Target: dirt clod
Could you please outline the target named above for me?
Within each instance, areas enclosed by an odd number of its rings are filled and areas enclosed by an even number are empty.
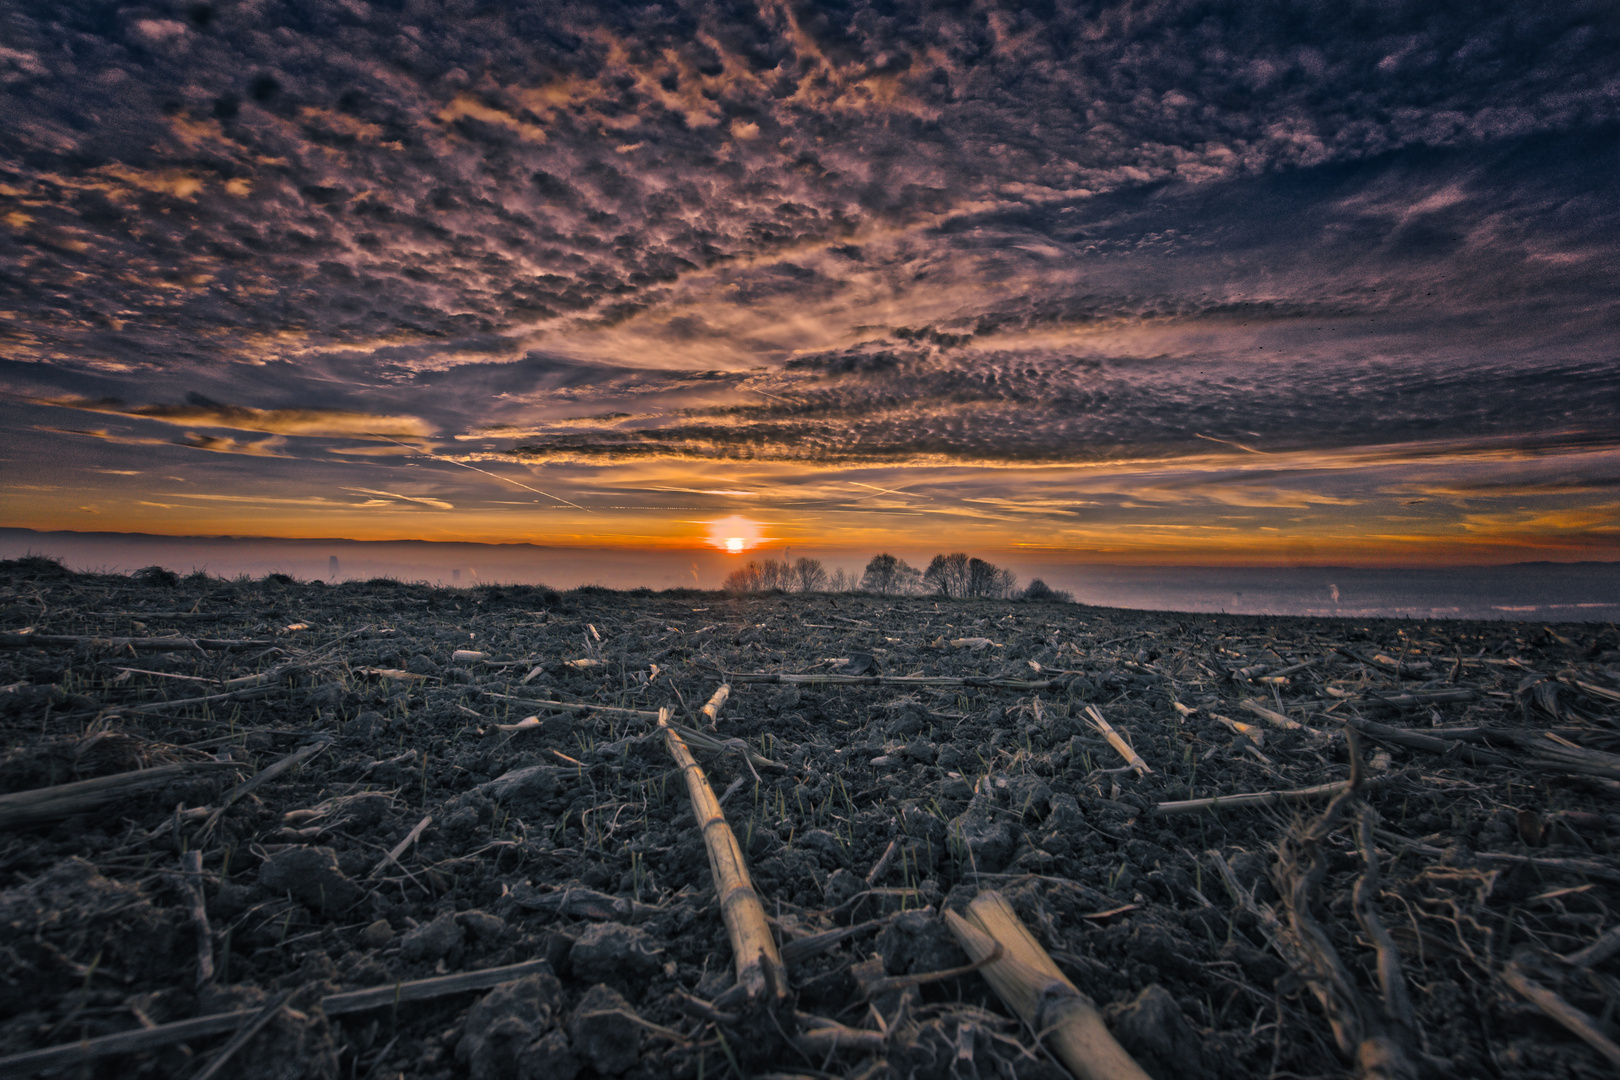
[[[594,1069],[605,1076],[618,1076],[630,1068],[638,1060],[641,1029],[628,1002],[615,990],[604,984],[597,984],[587,991],[569,1019],[568,1032],[572,1047]]]
[[[659,967],[660,961],[644,930],[640,928],[609,922],[587,926],[580,934],[569,953],[569,964],[575,979],[598,982],[647,974]]]
[[[470,1075],[477,1080],[493,1080],[512,1076],[526,1048],[545,1031],[561,1001],[561,985],[554,976],[541,974],[503,984],[487,994],[469,1009],[456,1050],[456,1060],[469,1067]]]
[[[1158,983],[1146,987],[1130,1002],[1109,1008],[1107,1016],[1117,1040],[1155,1080],[1213,1080],[1216,1074],[1205,1065],[1203,1045],[1174,997]]]
[[[272,894],[288,894],[305,906],[318,911],[337,912],[352,906],[362,895],[361,890],[341,871],[336,851],[327,847],[296,846],[273,855],[261,866],[258,879],[261,887]]]
[[[405,933],[400,942],[401,956],[407,960],[437,960],[447,957],[461,946],[464,932],[453,912],[442,912],[429,922],[418,926]]]

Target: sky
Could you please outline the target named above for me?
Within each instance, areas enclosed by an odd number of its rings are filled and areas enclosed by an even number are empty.
[[[965,550],[1045,562],[1380,566],[1620,559],[1620,20],[1610,2],[1406,3],[433,3],[318,0],[118,5],[0,0],[0,525],[46,530],[508,542],[623,549]]]

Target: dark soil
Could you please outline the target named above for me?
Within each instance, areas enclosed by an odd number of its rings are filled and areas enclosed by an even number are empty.
[[[938,914],[987,888],[1000,889],[1069,977],[1104,1008],[1119,1038],[1155,1078],[1350,1075],[1310,983],[1274,946],[1262,912],[1287,920],[1275,852],[1325,802],[1173,815],[1154,812],[1163,800],[1295,788],[1350,775],[1343,719],[1417,733],[1486,728],[1471,740],[1435,740],[1445,753],[1364,737],[1367,800],[1380,816],[1381,896],[1419,1024],[1409,1045],[1433,1076],[1612,1076],[1602,1057],[1502,982],[1505,964],[1536,962],[1543,983],[1613,1036],[1620,960],[1577,971],[1555,958],[1591,943],[1618,920],[1617,781],[1604,753],[1582,774],[1547,763],[1525,739],[1544,732],[1593,752],[1620,749],[1620,635],[1609,625],[1334,620],[1132,612],[1060,603],[941,601],[846,594],[734,597],[697,591],[445,590],[376,580],[338,585],[68,574],[41,559],[0,563],[0,629],[34,634],[259,639],[270,644],[234,650],[138,652],[103,642],[0,649],[1,794],[176,762],[234,761],[70,818],[0,833],[0,1056],[257,1004],[286,988],[297,993],[225,1071],[238,1077],[1064,1076],[975,973],[904,991],[862,995],[874,955],[890,976],[967,963]],[[778,766],[755,775],[733,741],[718,754],[696,751],[743,846],[758,890],[785,944],[831,928],[862,928],[824,951],[787,951],[799,1012],[891,1031],[884,1057],[839,1052],[810,1060],[786,1039],[792,1032],[724,1009],[733,959],[686,793],[665,746],[640,717],[558,714],[517,697],[641,710],[671,705],[690,727],[726,671],[1054,678],[1032,690],[734,684],[714,735],[740,741]],[[545,958],[552,970],[494,990],[327,1018],[319,999],[330,993]],[[1373,952],[1357,925],[1350,895],[1363,864],[1349,828],[1325,841],[1326,873],[1313,912],[1369,1001],[1378,1001]],[[193,1075],[229,1036],[82,1067],[87,1075]],[[305,761],[214,815],[222,795],[312,741],[325,745]],[[1153,773],[1119,771],[1124,763],[1086,719],[1093,704],[1134,745]],[[274,670],[261,695],[190,705],[228,679]],[[201,987],[192,886],[206,903],[215,976]],[[1238,704],[1245,698],[1302,722],[1315,731],[1281,731]],[[433,821],[391,864],[385,858],[425,815]],[[183,853],[200,848],[201,878],[182,874]],[[1257,908],[1219,874],[1221,859]],[[883,875],[865,879],[897,840]]]

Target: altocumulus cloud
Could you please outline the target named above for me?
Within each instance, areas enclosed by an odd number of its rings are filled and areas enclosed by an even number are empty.
[[[1604,3],[1504,3],[1484,12],[1422,4],[1257,6],[1173,1],[1155,5],[716,4],[435,6],[313,2],[84,8],[25,1],[11,6],[0,70],[9,121],[0,132],[1,381],[23,413],[60,407],[192,429],[265,433],[283,444],[188,433],[185,445],[240,455],[326,455],[310,439],[457,439],[468,457],[563,469],[709,459],[825,466],[1074,465],[1203,458],[1217,442],[1308,457],[1442,439],[1484,447],[1571,438],[1600,449],[1620,442],[1612,280],[1620,231],[1620,26]],[[1283,481],[1253,496],[1212,493],[1214,501],[1348,506],[1352,491],[1306,493]]]

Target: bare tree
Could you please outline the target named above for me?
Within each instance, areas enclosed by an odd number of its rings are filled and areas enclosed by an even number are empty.
[[[992,563],[976,557],[969,560],[968,569],[968,583],[965,595],[972,597],[996,597],[997,578],[1000,570]]]
[[[858,581],[842,567],[835,570],[831,577],[828,587],[828,591],[835,592],[852,592],[858,587]]]
[[[867,565],[860,581],[860,588],[866,591],[887,595],[906,594],[915,591],[920,583],[921,574],[902,559],[887,553],[881,553],[872,558]]]
[[[723,586],[726,591],[733,592],[752,592],[760,590],[762,573],[758,564],[750,560],[746,565],[735,570],[726,578]]]
[[[785,591],[791,589],[793,581],[793,574],[791,565],[785,561],[767,559],[761,569],[759,591]]]
[[[1010,598],[1017,592],[1017,577],[1009,570],[977,557],[969,557],[965,552],[935,555],[922,577],[923,586],[939,595],[955,599],[974,598]]]
[[[958,552],[947,555],[941,554],[934,557],[922,576],[923,585],[930,590],[948,598],[960,599],[973,594],[969,591],[971,582],[970,565],[981,561],[976,559],[970,560],[966,553]]]
[[[793,564],[792,573],[796,590],[802,592],[816,592],[825,591],[828,581],[828,575],[822,563],[818,560],[805,557],[801,557]]]

